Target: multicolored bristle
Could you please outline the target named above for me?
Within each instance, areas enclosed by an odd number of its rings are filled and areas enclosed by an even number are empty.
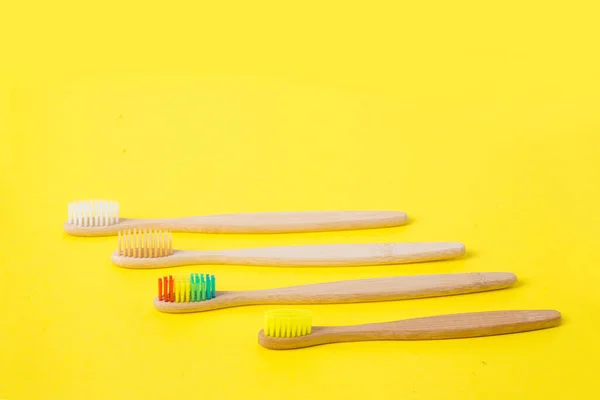
[[[83,200],[68,203],[68,223],[81,227],[100,227],[113,225],[119,222],[119,207],[118,202],[106,200]]]
[[[312,330],[312,316],[311,311],[294,309],[278,309],[265,312],[265,325],[264,332],[265,336],[281,338],[289,338],[303,336],[310,334]]]
[[[130,229],[130,230],[118,232],[118,256],[141,258],[155,258],[168,256],[173,254],[172,239],[172,233],[168,231],[152,230]]]
[[[174,276],[170,275],[162,278],[158,278],[158,300],[166,302],[198,302],[212,299],[216,297],[215,275],[192,273],[188,275]]]

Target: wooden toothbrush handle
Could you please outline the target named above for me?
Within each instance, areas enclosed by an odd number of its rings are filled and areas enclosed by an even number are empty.
[[[238,297],[242,298],[246,304],[326,304],[386,301],[441,296],[470,293],[506,288],[515,284],[517,278],[514,274],[506,272],[481,272],[483,273],[441,274],[406,276],[340,281],[245,292],[238,292]]]
[[[400,211],[314,211],[310,212],[273,212],[226,214],[174,219],[171,229],[175,231],[214,233],[282,233],[328,231],[380,228],[403,225],[407,222],[407,215]]]
[[[465,248],[462,243],[450,242],[423,242],[421,243],[394,243],[372,244],[333,244],[306,246],[269,247],[231,250],[224,250],[211,253],[221,264],[231,264],[299,267],[380,265],[439,260],[458,257],[465,253]]]
[[[554,310],[508,310],[506,311],[497,311],[443,315],[403,320],[399,321],[346,327],[334,327],[330,333],[337,333],[341,338],[348,339],[353,338],[357,340],[405,340],[448,339],[477,337],[522,332],[553,327],[560,324],[561,314]]]

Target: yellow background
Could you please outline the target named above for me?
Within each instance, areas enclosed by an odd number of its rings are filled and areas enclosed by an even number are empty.
[[[0,79],[1,144],[0,399],[168,399],[173,398],[284,399],[526,399],[556,396],[593,398],[597,394],[599,271],[598,257],[600,108],[597,1],[378,1],[238,2],[13,2],[2,6],[0,26],[3,58]],[[108,261],[116,238],[72,238],[61,232],[69,200],[94,198],[118,199],[125,217],[163,217],[251,211],[351,209],[400,209],[410,214],[410,224],[401,228],[356,232],[261,236],[174,235],[176,248],[226,248],[295,244],[401,241],[464,241],[470,254],[462,260],[401,266],[324,269],[290,269],[213,266],[185,267],[177,270],[213,273],[221,290],[256,289],[325,281],[409,274],[512,270],[520,280],[515,289],[455,297],[372,304],[311,306],[315,324],[354,324],[447,313],[503,309],[554,308],[563,312],[564,324],[556,329],[500,337],[447,341],[340,344],[288,352],[265,351],[255,341],[267,307],[258,306],[179,316],[160,314],[151,307],[157,279],[164,271],[123,271]]]

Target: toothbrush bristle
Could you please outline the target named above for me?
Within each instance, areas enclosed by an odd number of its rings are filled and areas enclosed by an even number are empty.
[[[188,275],[174,276],[170,275],[162,278],[158,278],[158,300],[165,302],[198,302],[213,299],[216,295],[216,284],[214,275],[204,274],[192,273]]]
[[[279,309],[265,312],[265,323],[264,332],[265,336],[281,338],[289,338],[303,336],[310,334],[312,330],[312,316],[311,311],[294,309]]]
[[[82,201],[76,201],[68,203],[68,223],[82,227],[100,227],[113,225],[119,222],[119,209],[118,202],[106,200],[84,200]]]
[[[168,231],[132,229],[118,232],[118,255],[122,256],[140,258],[155,258],[168,256],[173,254],[172,239],[172,233]]]

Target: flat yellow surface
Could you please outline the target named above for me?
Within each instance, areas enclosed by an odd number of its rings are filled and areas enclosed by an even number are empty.
[[[173,2],[12,2],[0,12],[3,62],[0,68],[1,205],[0,278],[0,399],[478,399],[597,398],[600,254],[597,250],[600,219],[600,98],[598,2],[370,1],[358,6],[352,2]],[[177,269],[216,274],[219,289],[253,289],[367,277],[478,271],[513,271],[520,280],[514,289],[456,297],[370,304],[310,306],[316,325],[357,324],[447,313],[505,309],[553,308],[563,312],[564,324],[552,330],[469,340],[340,344],[286,352],[265,351],[255,340],[268,307],[256,306],[180,316],[157,313],[151,304],[160,270],[134,271],[114,267],[109,260],[116,238],[72,238],[61,232],[69,200],[95,198],[118,199],[123,217],[164,217],[236,212],[347,209],[400,209],[410,214],[410,225],[400,228],[356,232],[260,236],[174,235],[177,249],[208,249],[297,244],[403,241],[463,241],[469,256],[455,261],[402,266],[318,269],[200,266]]]

